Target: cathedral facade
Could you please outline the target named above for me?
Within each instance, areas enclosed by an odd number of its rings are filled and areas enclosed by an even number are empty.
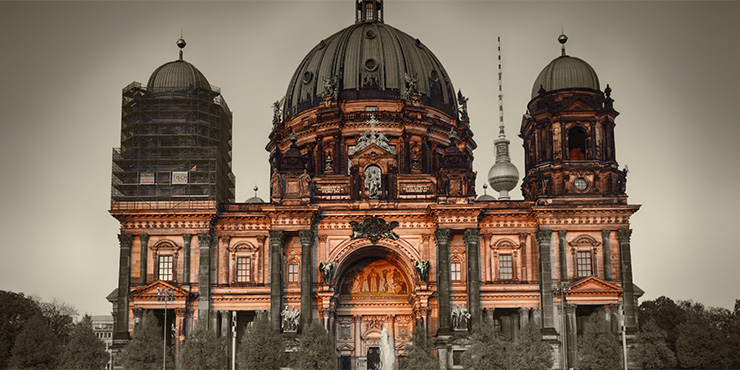
[[[640,290],[632,284],[629,217],[640,208],[627,203],[625,171],[618,168],[615,151],[615,112],[609,86],[602,90],[595,72],[584,60],[566,55],[562,35],[563,54],[549,63],[536,78],[520,131],[526,156],[521,200],[509,199],[508,193],[518,183],[518,171],[509,161],[503,122],[496,143],[497,156],[487,180],[500,196],[477,196],[472,161],[475,148],[465,96],[455,90],[442,64],[421,41],[384,23],[382,0],[358,0],[354,24],[320,41],[298,65],[283,100],[275,103],[272,129],[266,148],[270,155],[270,198],[265,201],[257,197],[236,203],[231,165],[231,113],[223,97],[196,67],[180,58],[155,70],[145,86],[133,82],[123,91],[121,147],[114,149],[111,214],[121,223],[119,287],[109,296],[115,311],[114,346],[127,343],[146,309],[168,320],[170,345],[178,352],[195,325],[206,325],[221,336],[239,335],[259,311],[268,313],[274,329],[289,336],[317,320],[334,334],[341,369],[368,370],[376,364],[381,331],[386,328],[397,354],[402,354],[419,323],[434,340],[443,369],[456,369],[470,333],[483,319],[495,324],[507,341],[517,342],[520,329],[529,322],[538,324],[556,359],[554,368],[564,368],[575,362],[584,318],[602,307],[616,328],[621,303],[628,339],[637,328],[635,302]]]

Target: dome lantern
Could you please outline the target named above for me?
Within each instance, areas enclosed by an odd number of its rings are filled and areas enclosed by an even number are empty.
[[[383,22],[382,0],[357,0],[356,9],[356,23],[369,22]]]

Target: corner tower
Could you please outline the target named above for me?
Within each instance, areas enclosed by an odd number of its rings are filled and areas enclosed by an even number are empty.
[[[523,117],[520,135],[525,149],[525,177],[521,188],[526,201],[544,198],[573,197],[586,199],[611,197],[621,203],[625,201],[626,171],[620,171],[616,160],[614,138],[615,117],[619,114],[614,108],[609,85],[601,92],[597,74],[589,64],[578,58],[565,54],[566,37],[563,33],[558,40],[562,45],[562,53],[542,70],[532,87],[532,98]]]
[[[111,198],[113,202],[135,201],[205,201],[234,202],[235,178],[232,171],[231,160],[232,115],[218,88],[211,86],[205,76],[193,65],[183,59],[184,39],[179,39],[177,44],[180,49],[179,59],[163,64],[152,73],[146,86],[134,81],[123,89],[121,124],[121,147],[113,149],[112,188]]]

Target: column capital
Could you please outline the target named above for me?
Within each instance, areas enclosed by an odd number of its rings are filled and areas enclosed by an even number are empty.
[[[280,245],[284,244],[283,243],[284,237],[284,232],[280,230],[273,230],[269,232],[270,244],[275,245],[275,244]]]
[[[211,235],[207,233],[199,233],[198,236],[199,247],[202,248],[210,248],[210,246],[212,239]]]
[[[147,234],[138,234],[141,245],[145,246],[148,245],[148,241],[150,236]]]
[[[478,245],[480,238],[480,230],[478,229],[467,229],[463,234],[463,239],[466,245]]]
[[[435,238],[437,242],[437,244],[449,244],[450,241],[451,229],[447,228],[440,228],[435,231]]]
[[[617,235],[621,244],[629,244],[631,240],[632,229],[626,228],[622,229],[617,230]]]
[[[609,237],[610,235],[612,230],[608,229],[605,229],[601,230],[602,239],[610,238]]]
[[[121,248],[131,248],[133,241],[134,236],[130,234],[119,234],[118,236],[120,247]]]
[[[558,229],[558,234],[559,238],[565,238],[567,234],[567,230],[563,229],[559,230]]]
[[[536,231],[536,236],[538,244],[549,244],[551,239],[553,230],[549,228],[541,228]]]
[[[309,229],[299,230],[299,235],[300,243],[305,246],[305,244],[309,246],[313,244],[314,238],[314,234],[312,230]]]

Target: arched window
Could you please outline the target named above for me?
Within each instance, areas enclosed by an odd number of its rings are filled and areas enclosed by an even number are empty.
[[[575,279],[578,279],[598,274],[600,266],[598,262],[597,254],[601,243],[589,235],[580,235],[568,244],[571,246],[572,261],[574,269],[570,271],[574,274]]]
[[[518,261],[520,245],[515,243],[509,239],[502,239],[492,244],[491,266],[494,281],[513,281],[517,280],[519,274],[517,270],[521,263]]]
[[[174,242],[168,241],[161,241],[152,248],[154,263],[155,261],[154,271],[156,275],[156,279],[166,281],[177,281],[177,265],[179,248]]]
[[[586,132],[583,127],[579,126],[573,126],[568,132],[568,156],[569,160],[573,161],[577,161],[586,160],[587,158],[586,153],[587,155],[587,136]]]
[[[250,243],[242,242],[244,243],[239,243],[228,249],[231,251],[231,283],[255,283],[255,267],[258,266],[259,249]]]

